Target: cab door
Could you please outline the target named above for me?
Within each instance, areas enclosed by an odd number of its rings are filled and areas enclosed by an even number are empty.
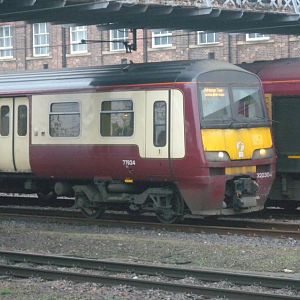
[[[27,97],[12,97],[10,98],[0,98],[0,149],[1,153],[0,158],[0,172],[29,172],[31,171],[29,159],[29,116],[29,101]]]
[[[169,158],[169,90],[160,90],[156,91],[146,91],[146,154],[146,158]]]

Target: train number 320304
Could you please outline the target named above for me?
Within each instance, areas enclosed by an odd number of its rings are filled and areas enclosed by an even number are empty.
[[[260,172],[262,173],[257,173],[257,178],[268,178],[272,177],[272,173],[268,172]]]

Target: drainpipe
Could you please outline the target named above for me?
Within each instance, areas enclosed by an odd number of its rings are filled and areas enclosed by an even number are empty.
[[[148,34],[147,29],[143,29],[143,57],[144,63],[147,63],[148,61],[148,49],[147,36]]]
[[[67,57],[66,40],[66,29],[63,25],[61,29],[62,31],[62,68],[66,68],[67,66]]]
[[[232,56],[231,49],[232,51],[231,47],[232,49],[231,44],[232,44],[231,35],[232,34],[228,33],[228,62],[231,63],[232,63]]]
[[[27,32],[27,25],[25,22],[24,28],[24,32],[25,36],[24,41],[24,66],[25,71],[26,71],[28,66],[27,65],[27,35],[28,37]]]

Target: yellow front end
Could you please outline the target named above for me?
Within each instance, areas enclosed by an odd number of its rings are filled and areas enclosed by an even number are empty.
[[[205,156],[210,176],[214,183],[215,190],[219,192],[220,197],[224,195],[222,214],[230,214],[236,212],[248,212],[262,209],[267,198],[274,176],[274,152],[270,128],[264,127],[226,129],[202,129],[201,131]]]
[[[239,160],[250,160],[254,158],[253,156],[258,149],[263,159],[264,150],[269,151],[266,149],[272,149],[273,145],[272,141],[270,128],[243,128],[241,129],[203,129],[201,130],[204,149],[205,152],[214,152],[227,154],[230,161]]]

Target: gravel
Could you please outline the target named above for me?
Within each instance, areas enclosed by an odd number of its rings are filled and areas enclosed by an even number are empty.
[[[129,228],[111,228],[95,226],[77,226],[26,221],[6,221],[0,220],[0,250],[6,250],[32,252],[64,255],[111,260],[120,260],[132,262],[147,262],[156,264],[181,265],[185,267],[195,267],[225,269],[260,272],[270,272],[278,275],[287,273],[300,279],[300,242],[292,238],[284,239],[237,236],[223,236],[215,234],[208,234],[174,233],[156,230],[146,230],[141,226],[140,230]],[[125,286],[109,287],[96,284],[77,284],[65,281],[44,281],[36,278],[23,280],[7,278],[0,278],[0,299],[24,299],[28,300],[35,299],[47,300],[62,299],[178,299],[209,299],[203,297],[187,294],[174,294],[161,291],[148,290],[144,291]],[[225,283],[216,283],[221,287]],[[251,288],[257,291],[257,286]],[[294,293],[285,290],[284,293]]]

